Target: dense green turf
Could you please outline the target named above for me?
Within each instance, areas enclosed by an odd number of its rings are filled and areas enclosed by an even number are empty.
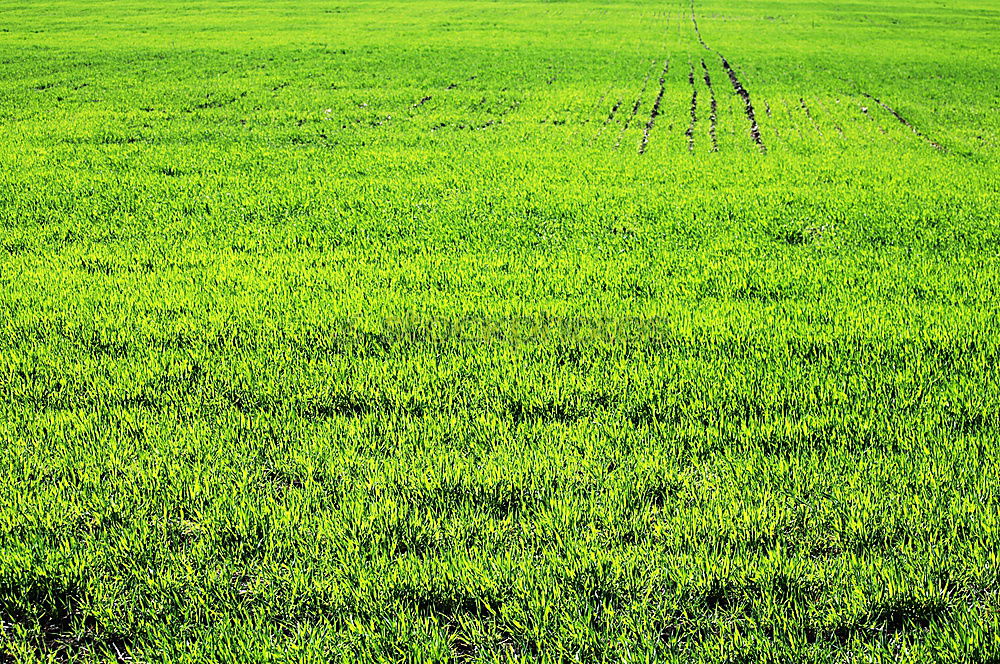
[[[997,0],[845,3],[761,0],[498,2],[443,0],[0,1],[0,661],[579,661],[996,662],[1000,656],[1000,230],[998,194],[1000,10]],[[753,140],[746,97],[760,130]]]

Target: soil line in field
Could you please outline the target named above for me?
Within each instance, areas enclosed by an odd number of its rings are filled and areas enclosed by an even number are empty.
[[[696,16],[694,0],[690,0],[690,6],[691,20],[699,43],[706,49],[718,55],[731,82],[734,90],[743,100],[745,105],[745,112],[750,123],[750,131],[751,137],[761,151],[766,153],[766,148],[763,142],[760,130],[756,120],[755,113],[750,94],[740,80],[724,55],[719,51],[708,46],[701,35]]]
[[[863,104],[859,104],[860,110],[865,117],[874,124],[876,125],[879,130],[883,135],[887,133],[884,127],[877,123],[871,115],[868,107]]]
[[[733,69],[725,57],[719,54],[723,66],[726,71],[735,92],[743,99],[745,106],[745,113],[750,123],[750,133],[752,138],[762,152],[766,151],[755,115],[754,109],[749,91],[743,86]]]
[[[707,44],[702,37],[697,21],[694,4],[694,0],[691,0],[690,7],[691,18],[697,40],[705,50],[713,50]]]
[[[692,95],[690,107],[690,123],[688,129],[684,132],[688,139],[688,147],[690,152],[694,152],[694,134],[697,118],[697,89],[695,84],[695,80],[693,64],[689,62],[689,74],[688,78],[692,91]]]
[[[592,142],[599,138],[604,131],[614,118],[623,103],[623,99],[619,98],[613,105],[602,125],[595,135],[591,140]]]
[[[631,113],[625,122],[619,134],[618,139],[614,147],[618,149],[620,146],[624,135],[630,127],[632,122],[636,116],[641,105],[642,99],[652,74],[653,68],[652,68],[656,61],[654,60],[650,62],[650,67],[645,77],[640,91],[631,109]]]
[[[718,152],[717,131],[717,102],[709,71],[703,58],[701,63],[704,81],[709,92],[710,98],[710,126],[709,131],[712,145],[711,152]]]
[[[801,96],[799,100],[801,109],[803,110],[806,116],[818,133],[823,137],[823,133],[819,125],[812,114],[810,109],[803,98]]]
[[[914,134],[922,139],[938,150],[943,151],[947,151],[945,147],[933,140],[922,132],[897,111],[881,100],[867,93],[862,91],[861,94],[874,102],[892,115],[902,124],[911,130]]]
[[[921,131],[899,112],[877,97],[862,90],[857,82],[851,79],[830,72],[835,78],[854,87],[861,96],[875,103],[893,116],[896,120],[909,129],[917,136],[939,151],[948,152],[947,148],[934,140]],[[865,115],[870,117],[867,107],[862,106],[862,111]],[[884,134],[885,132],[884,128],[880,128]]]
[[[664,66],[659,79],[659,89],[651,110],[650,115],[645,127],[643,137],[640,146],[638,150],[639,154],[643,154],[647,147],[650,133],[654,125],[665,91],[665,78],[669,69],[669,58],[664,60]]]

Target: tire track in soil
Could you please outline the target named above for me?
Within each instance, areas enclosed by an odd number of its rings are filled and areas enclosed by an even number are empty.
[[[455,89],[459,87],[459,83],[452,82],[447,86],[446,85],[445,90],[448,91]],[[478,79],[478,74],[474,74],[466,78],[465,81],[468,82]]]
[[[642,102],[642,98],[647,87],[652,74],[653,68],[652,68],[656,61],[652,60],[645,77],[640,91],[632,107],[631,112],[620,132],[616,143],[614,149],[619,149],[624,135],[630,127],[632,122],[637,115]]]
[[[464,124],[453,125],[448,123],[440,122],[430,127],[430,131],[438,131],[445,128],[452,127],[456,129],[463,130],[467,129],[474,130],[485,129],[496,124],[500,124],[504,121],[501,119],[511,111],[516,109],[521,102],[517,101],[511,107],[500,113],[500,117],[492,119],[481,125],[475,126],[471,124]],[[411,106],[411,108],[419,108],[433,99],[433,95],[426,95]],[[442,89],[446,92],[451,91],[460,87],[460,83],[453,81]],[[470,82],[476,80],[480,74],[474,74],[466,77],[465,82]],[[479,107],[486,101],[483,97],[478,104]],[[505,87],[502,92],[506,91]]]
[[[522,103],[521,99],[516,98],[498,111],[492,111],[493,117],[482,125],[469,128],[479,130],[486,129],[492,126],[503,124],[508,116],[516,112],[520,107]],[[503,87],[500,92],[505,93],[509,90]],[[473,80],[477,76],[473,76],[468,80]]]
[[[692,91],[692,95],[690,107],[690,123],[685,133],[688,140],[688,146],[689,152],[694,152],[694,132],[697,120],[697,89],[695,83],[694,71],[693,64],[689,62],[689,74],[688,78]]]
[[[943,152],[947,152],[946,148],[926,135],[922,132],[897,111],[881,100],[861,90],[861,95],[871,100],[895,117],[900,123],[910,129],[914,134],[922,139],[936,149]]]
[[[749,91],[745,87],[739,79],[735,71],[722,53],[708,46],[701,35],[696,16],[694,0],[690,0],[690,9],[691,19],[698,42],[706,49],[718,55],[736,93],[743,99],[745,106],[745,113],[750,123],[750,132],[752,140],[756,143],[761,152],[766,152],[766,148],[763,142]]]
[[[619,98],[613,105],[608,115],[604,121],[601,127],[591,140],[591,144],[598,139],[614,118],[617,112],[623,104],[623,99]]]
[[[665,78],[669,69],[669,57],[664,62],[664,66],[659,79],[659,89],[651,110],[648,122],[646,124],[642,140],[638,150],[638,154],[643,154],[648,146],[649,136],[653,128],[665,91]]]
[[[726,71],[735,92],[743,99],[745,106],[745,113],[750,123],[750,131],[751,137],[762,152],[766,151],[755,115],[754,109],[749,91],[743,86],[735,72],[725,57],[719,54],[723,66]]]
[[[596,139],[600,137],[606,128],[612,121],[624,102],[624,97],[619,97],[612,106],[608,114],[595,134],[587,143],[592,144]],[[615,82],[613,79],[605,91],[594,106],[580,130],[585,130],[591,120],[591,116],[599,110],[604,102],[610,97],[615,86]],[[639,50],[636,55],[641,54]]]
[[[712,146],[710,151],[718,153],[717,128],[717,102],[709,71],[704,60],[705,59],[701,59],[701,63],[704,81],[709,92],[710,98],[710,114],[709,118],[710,122],[709,132]]]
[[[947,148],[934,140],[919,129],[900,113],[881,99],[861,89],[860,85],[854,80],[831,73],[835,78],[854,87],[861,96],[873,102],[891,115],[900,123],[909,129],[910,131],[936,149],[942,152],[948,152]],[[863,113],[870,118],[871,118],[867,107],[862,105],[861,108]],[[880,127],[882,133],[886,133],[884,128]]]
[[[697,21],[694,6],[694,0],[690,0],[690,8],[691,18],[697,39],[701,46],[707,50],[715,52],[707,44],[702,37]]]
[[[815,119],[809,107],[805,102],[804,98],[800,97],[799,100],[800,107],[803,111],[808,119],[822,138],[824,135],[819,125]]]

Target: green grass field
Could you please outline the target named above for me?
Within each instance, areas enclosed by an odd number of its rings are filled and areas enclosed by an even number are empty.
[[[0,662],[977,662],[1000,662],[1000,2],[996,0],[694,0],[525,1],[390,0],[0,0]]]

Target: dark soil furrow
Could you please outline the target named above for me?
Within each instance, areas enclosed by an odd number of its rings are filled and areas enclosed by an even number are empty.
[[[623,104],[623,99],[619,98],[613,105],[608,114],[601,127],[595,135],[591,142],[599,138],[604,131],[614,118],[617,112]]]
[[[746,114],[750,123],[750,131],[751,137],[761,151],[766,151],[755,115],[754,109],[749,91],[743,85],[725,57],[722,53],[708,46],[701,35],[696,16],[694,0],[690,0],[690,10],[692,23],[699,43],[706,49],[718,55],[735,91],[744,101]]]
[[[688,139],[688,145],[689,151],[693,152],[694,148],[694,134],[697,118],[697,90],[695,83],[693,64],[689,65],[689,83],[692,89],[692,95],[690,107],[690,123],[685,133]]]
[[[862,96],[871,100],[895,117],[899,122],[908,128],[916,135],[928,143],[937,150],[947,151],[942,145],[933,140],[918,129],[896,110],[881,100],[867,93],[862,91]]]
[[[948,151],[945,147],[922,132],[899,112],[877,97],[862,90],[856,81],[845,77],[834,74],[835,78],[852,86],[856,89],[861,96],[872,101],[889,113],[900,123],[909,129],[913,133],[936,149],[946,153]],[[871,118],[869,114],[868,108],[862,105],[861,108],[863,113]],[[879,127],[882,133],[886,133],[884,128]]]
[[[812,114],[810,109],[804,100],[801,96],[799,100],[800,104],[800,107],[803,111],[808,119],[819,134],[823,137],[823,133],[819,125]]]
[[[690,4],[690,8],[691,18],[697,39],[703,48],[707,50],[712,50],[703,39],[697,22],[694,5],[694,0],[691,0]]]
[[[655,120],[659,113],[659,109],[665,92],[665,78],[668,72],[669,66],[669,59],[666,59],[659,80],[659,90],[652,107],[649,118],[644,130],[642,141],[638,150],[639,154],[643,154],[647,147],[650,133],[654,125]]]
[[[619,134],[618,139],[614,147],[617,149],[620,147],[622,139],[624,135],[630,127],[632,122],[637,115],[642,102],[642,98],[648,85],[652,72],[652,65],[655,63],[655,59],[651,64],[650,68],[645,77],[640,91],[631,109],[631,113],[626,120]]]
[[[717,102],[709,71],[703,58],[701,64],[703,71],[703,78],[710,95],[710,126],[709,131],[712,145],[711,152],[718,152],[717,131]]]
[[[766,151],[755,115],[754,109],[749,91],[743,86],[733,69],[725,57],[719,54],[722,64],[730,79],[734,91],[743,99],[745,106],[745,112],[750,123],[750,135],[761,151]]]

